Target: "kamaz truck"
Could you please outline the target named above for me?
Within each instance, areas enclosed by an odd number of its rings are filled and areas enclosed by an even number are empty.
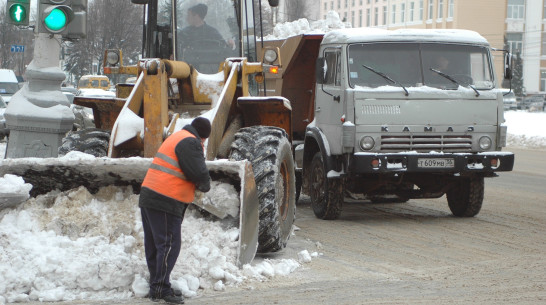
[[[336,30],[325,34],[301,35],[279,40],[264,41],[264,62],[281,67],[278,75],[266,75],[265,93],[285,96],[292,104],[292,135],[295,155],[297,190],[309,194],[314,214],[320,219],[335,219],[340,216],[344,199],[348,197],[369,199],[373,202],[404,202],[413,199],[446,197],[451,212],[457,217],[472,217],[479,213],[484,197],[484,178],[497,176],[497,172],[513,170],[514,154],[501,151],[506,144],[507,127],[503,123],[503,97],[495,76],[492,49],[487,40],[476,32],[464,30],[390,30],[359,28]],[[505,78],[510,78],[510,59],[509,54],[503,59]]]

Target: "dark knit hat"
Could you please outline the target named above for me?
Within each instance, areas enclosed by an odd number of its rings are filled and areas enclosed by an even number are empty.
[[[195,14],[199,15],[202,18],[200,19],[204,19],[207,14],[208,10],[208,9],[207,5],[201,3],[189,8],[189,10]]]
[[[211,126],[210,121],[206,118],[202,117],[198,117],[193,120],[191,124],[196,130],[201,138],[207,138],[210,136],[211,130]]]

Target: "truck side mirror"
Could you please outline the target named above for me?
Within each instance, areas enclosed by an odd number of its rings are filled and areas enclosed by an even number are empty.
[[[504,78],[510,80],[508,79],[512,79],[512,57],[511,53],[507,52],[505,53],[504,68]]]
[[[269,5],[272,7],[277,7],[279,4],[279,0],[269,0]]]
[[[319,57],[316,62],[315,71],[316,83],[319,84],[324,84],[326,76],[327,70],[327,63],[325,58],[323,57]]]

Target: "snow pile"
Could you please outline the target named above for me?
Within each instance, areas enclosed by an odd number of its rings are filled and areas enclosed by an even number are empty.
[[[84,299],[125,299],[133,297],[144,297],[148,291],[148,274],[143,247],[143,234],[137,195],[133,194],[131,188],[105,187],[93,196],[84,188],[61,193],[52,192],[26,201],[15,209],[0,210],[0,284],[0,302],[61,301]],[[186,297],[192,297],[210,290],[222,291],[229,286],[234,286],[251,281],[263,281],[274,276],[283,276],[295,271],[303,263],[309,262],[308,254],[300,254],[298,259],[267,260],[237,268],[238,228],[201,218],[197,210],[189,208],[182,225],[182,250],[171,277],[173,287],[181,290]],[[237,197],[235,190],[219,185],[220,192],[209,197],[215,200],[224,197]],[[9,177],[11,190],[29,188],[21,181],[14,181]]]
[[[302,34],[322,34],[337,29],[350,28],[351,24],[342,22],[337,12],[333,11],[329,11],[327,14],[326,19],[319,20],[311,22],[304,18],[295,21],[276,24],[272,34],[265,36],[263,40],[274,40],[281,39]]]
[[[29,193],[32,188],[32,185],[24,182],[23,178],[11,174],[7,174],[3,176],[5,177],[0,177],[0,194],[8,193],[19,194],[25,194],[28,196],[25,198],[29,198]]]
[[[505,111],[504,115],[508,129],[507,146],[521,147],[546,148],[546,112],[509,111]]]
[[[215,108],[217,105],[222,89],[223,89],[224,74],[223,70],[215,74],[198,74],[196,81],[196,86],[199,90],[199,92],[207,96],[213,102],[210,108]]]

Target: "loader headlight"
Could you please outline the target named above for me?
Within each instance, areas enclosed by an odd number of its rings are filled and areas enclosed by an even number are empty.
[[[366,136],[362,137],[359,143],[361,148],[364,150],[370,150],[375,146],[375,142],[373,138],[369,136]]]
[[[479,140],[479,145],[482,150],[487,150],[491,147],[492,143],[492,140],[487,136],[482,136]]]
[[[264,60],[269,63],[272,63],[276,61],[274,60],[277,60],[278,55],[276,51],[271,49],[269,49],[265,51],[264,56]]]
[[[106,60],[109,65],[114,66],[118,64],[120,59],[118,52],[114,51],[108,51],[107,54]]]

